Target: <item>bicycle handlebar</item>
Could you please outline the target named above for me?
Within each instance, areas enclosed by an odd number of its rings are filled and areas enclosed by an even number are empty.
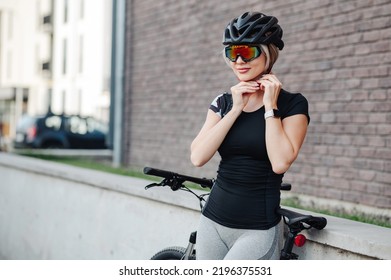
[[[161,177],[166,179],[168,181],[173,182],[171,181],[176,181],[180,183],[182,183],[186,181],[188,182],[192,182],[200,185],[201,187],[206,188],[212,188],[213,185],[215,181],[214,179],[200,178],[185,175],[177,173],[170,171],[163,170],[150,167],[144,167],[144,171],[143,169],[144,174]],[[291,184],[287,183],[282,183],[280,187],[281,190],[287,191],[291,190]]]
[[[164,178],[168,180],[176,180],[182,182],[182,183],[186,181],[195,183],[205,188],[212,188],[212,187],[214,183],[214,179],[198,178],[180,174],[178,173],[163,170],[149,167],[145,167],[144,170],[144,174],[156,176]]]

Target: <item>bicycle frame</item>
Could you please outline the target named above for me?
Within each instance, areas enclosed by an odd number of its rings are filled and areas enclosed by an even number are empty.
[[[305,236],[299,232],[313,228],[320,230],[326,226],[327,220],[323,217],[316,217],[311,215],[307,215],[283,208],[280,208],[276,211],[281,215],[288,230],[280,256],[280,260],[287,260],[298,259],[298,255],[292,252],[294,245],[299,247],[303,246],[306,240]],[[200,202],[200,209],[202,210],[203,204],[205,201],[204,197],[210,194],[208,193],[199,195],[184,185],[184,182],[192,182],[197,184],[204,188],[208,188],[211,189],[215,181],[214,179],[198,178],[180,174],[173,172],[148,167],[144,167],[144,174],[165,178],[159,183],[154,183],[150,184],[145,187],[146,190],[152,187],[161,186],[169,186],[173,191],[180,190],[189,192],[196,196]],[[152,257],[152,259],[179,259],[186,260],[195,259],[195,249],[197,232],[195,231],[190,234],[188,246],[186,248],[176,247],[167,248],[159,252]],[[281,190],[287,191],[291,190],[291,184],[284,183],[280,185]]]

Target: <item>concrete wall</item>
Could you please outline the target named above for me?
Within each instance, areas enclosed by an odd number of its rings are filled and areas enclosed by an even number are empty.
[[[151,181],[110,174],[0,152],[0,259],[147,259],[160,249],[174,245],[186,246],[189,232],[196,228],[199,215],[198,201],[186,192],[173,192],[166,188],[143,190]],[[329,222],[327,227],[322,231],[312,231],[305,235],[311,240],[305,247],[305,251],[300,251],[300,259],[369,259],[374,258],[391,259],[391,229],[374,226],[331,217],[327,217]]]

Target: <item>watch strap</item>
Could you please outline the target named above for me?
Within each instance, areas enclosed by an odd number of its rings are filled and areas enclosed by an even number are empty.
[[[269,110],[265,112],[264,117],[266,121],[267,118],[274,117],[278,118],[280,117],[279,110],[277,109],[271,109],[273,110]]]

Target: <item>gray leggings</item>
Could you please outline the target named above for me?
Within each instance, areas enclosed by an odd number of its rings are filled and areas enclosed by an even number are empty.
[[[275,259],[279,259],[280,252],[282,248],[283,236],[283,220],[277,225],[267,230],[236,229],[223,226],[201,215],[199,226],[197,232],[197,255],[197,260],[240,260]]]

